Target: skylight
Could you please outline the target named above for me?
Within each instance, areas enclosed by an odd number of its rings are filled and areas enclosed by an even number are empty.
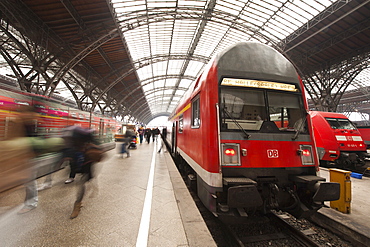
[[[113,7],[133,61],[145,59],[150,61],[149,65],[138,69],[137,73],[153,115],[164,112],[171,112],[181,97],[198,75],[205,65],[213,56],[227,47],[241,41],[257,41],[269,44],[283,39],[334,2],[333,0],[313,1],[262,0],[256,1],[229,0],[217,1],[213,7],[212,1],[172,0],[148,0],[144,1],[122,0],[112,0]],[[213,8],[213,12],[204,20],[204,16],[208,8]]]

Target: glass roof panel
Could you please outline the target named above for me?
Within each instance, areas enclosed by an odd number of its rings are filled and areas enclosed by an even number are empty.
[[[195,78],[198,75],[194,74],[194,71],[200,71],[200,70],[205,64],[201,62],[197,61],[190,61],[188,66],[185,72],[185,75],[191,76]]]
[[[174,0],[159,0],[161,1],[155,0],[147,0],[148,9],[149,8],[154,8],[163,7],[163,5],[167,6],[168,7],[174,7],[176,6],[176,2],[178,1]]]
[[[142,68],[137,70],[137,75],[138,73],[139,78],[141,78],[141,80],[144,80],[152,77],[152,66],[145,66]]]
[[[193,81],[184,79],[182,79],[179,84],[179,88],[189,88],[189,87]]]
[[[202,7],[206,5],[207,1],[208,0],[178,0],[180,1],[176,1],[178,2],[178,6],[191,6]]]
[[[208,22],[205,28],[204,29],[204,33],[206,33],[206,35],[202,35],[199,40],[198,44],[195,50],[195,54],[196,54],[208,57],[213,53],[213,51],[217,46],[226,32],[227,30],[227,26],[223,25],[223,26],[219,25],[218,23]]]
[[[238,6],[232,3],[234,1],[220,1],[218,5],[217,3],[216,9],[219,10],[227,12],[232,15],[238,15],[238,14],[240,10],[240,6]]]
[[[154,82],[154,87],[157,88],[161,88],[165,86],[165,81],[163,80],[159,80]]]
[[[167,70],[167,74],[179,74],[183,63],[184,63],[184,60],[169,60]]]
[[[189,48],[189,45],[193,39],[196,30],[198,25],[198,21],[196,20],[185,20],[181,21],[175,21],[173,29],[173,35],[171,47],[171,53],[181,53],[183,54],[187,52]]]
[[[166,87],[174,87],[175,86],[178,79],[170,78],[169,78],[165,80],[166,84]]]
[[[154,87],[153,83],[147,83],[146,85],[142,85],[144,92],[146,92],[154,89]]]

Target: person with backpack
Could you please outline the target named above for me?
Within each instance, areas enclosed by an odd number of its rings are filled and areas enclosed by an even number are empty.
[[[150,143],[150,139],[152,134],[152,132],[150,128],[147,128],[145,131],[145,135],[144,133],[147,143],[148,141],[148,145]]]
[[[143,127],[140,127],[138,131],[140,142],[141,145],[142,143],[144,138],[145,130]]]
[[[82,201],[84,197],[86,188],[85,184],[93,178],[93,165],[103,159],[103,152],[98,146],[94,144],[93,130],[89,129],[85,129],[80,127],[76,127],[73,131],[72,138],[72,150],[74,151],[69,152],[70,157],[69,157],[71,161],[75,167],[76,172],[81,175],[80,181],[78,181],[77,188],[77,195],[72,212],[69,219],[74,219],[79,215],[82,205]]]
[[[130,155],[129,146],[132,139],[133,134],[134,135],[132,131],[127,130],[125,133],[123,140],[123,141],[120,152],[122,154],[121,158],[123,158],[123,154],[125,153],[127,154],[127,158],[131,156]]]

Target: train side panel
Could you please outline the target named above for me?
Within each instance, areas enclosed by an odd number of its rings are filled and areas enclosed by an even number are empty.
[[[206,173],[209,178],[212,179],[212,173],[219,173],[218,163],[219,164],[217,152],[218,153],[217,131],[215,131],[217,128],[216,105],[218,92],[216,83],[207,83],[210,81],[217,80],[213,70],[206,74],[203,74],[195,88],[192,92],[186,104],[183,104],[183,109],[190,104],[190,108],[183,113],[183,129],[182,133],[177,132],[177,145],[180,150],[197,164],[203,170],[202,173]],[[193,120],[194,121],[200,121],[199,127],[192,122],[192,107],[191,107],[195,100],[199,100],[200,120]],[[213,153],[210,153],[209,150],[213,150]],[[220,180],[216,182],[220,185]]]

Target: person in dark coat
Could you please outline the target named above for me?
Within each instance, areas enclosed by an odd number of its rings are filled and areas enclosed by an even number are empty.
[[[157,141],[158,136],[160,133],[160,129],[159,131],[158,127],[154,128],[153,127],[152,134],[153,142],[156,141]]]
[[[150,143],[150,139],[152,134],[152,132],[150,128],[147,128],[145,131],[145,136],[146,140],[148,143],[149,144]]]
[[[93,130],[89,129],[77,128],[73,130],[73,136],[72,140],[73,152],[70,152],[72,162],[75,166],[76,172],[81,174],[81,178],[78,184],[77,192],[77,196],[76,200],[74,204],[73,210],[70,216],[70,220],[76,218],[79,214],[82,206],[82,202],[85,192],[85,184],[93,178],[92,166],[96,163],[102,160],[103,156],[103,152],[98,146],[93,143],[97,143],[95,142],[93,134]]]
[[[142,143],[144,138],[145,130],[143,127],[140,127],[138,131],[140,142],[141,145]]]

